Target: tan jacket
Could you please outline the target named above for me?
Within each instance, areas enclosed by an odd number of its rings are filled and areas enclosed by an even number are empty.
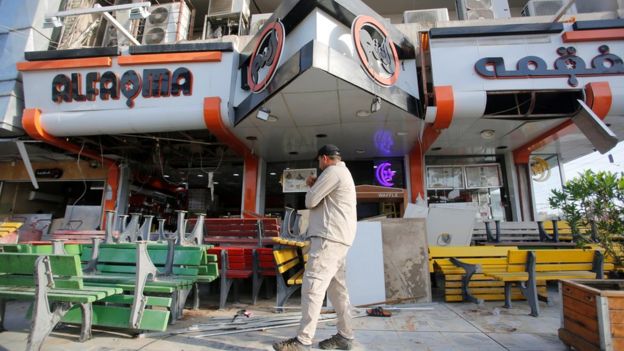
[[[340,162],[335,165],[329,166],[323,171],[314,184],[306,194],[305,203],[306,207],[310,209],[308,233],[309,237],[320,237],[351,246],[355,237],[357,221],[356,204],[356,193],[353,179],[344,162]]]

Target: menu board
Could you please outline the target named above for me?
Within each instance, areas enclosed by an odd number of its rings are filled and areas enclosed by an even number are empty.
[[[282,178],[283,193],[303,192],[307,192],[309,188],[306,183],[307,176],[316,176],[317,172],[316,168],[309,168],[307,169],[287,169],[283,171]]]
[[[502,182],[500,170],[498,164],[490,164],[486,165],[477,165],[465,166],[466,180],[466,189],[491,188],[495,188],[502,187]]]
[[[464,180],[462,167],[458,166],[431,166],[427,168],[427,189],[464,189]]]

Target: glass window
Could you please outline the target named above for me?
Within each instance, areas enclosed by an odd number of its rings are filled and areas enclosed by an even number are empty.
[[[549,154],[547,155],[532,155],[529,165],[532,187],[534,198],[536,217],[537,220],[546,220],[559,217],[562,214],[557,210],[551,208],[548,202],[548,198],[552,195],[552,189],[562,190],[562,184],[559,161],[556,154]]]

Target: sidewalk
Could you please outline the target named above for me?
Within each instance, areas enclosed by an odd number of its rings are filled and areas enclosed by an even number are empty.
[[[560,326],[559,301],[554,301],[553,307],[540,303],[541,313],[539,318],[530,317],[527,303],[519,300],[510,311],[500,307],[502,302],[489,302],[480,306],[470,303],[435,303],[424,305],[397,305],[404,308],[418,307],[432,310],[394,310],[392,318],[367,317],[355,318],[356,340],[353,350],[430,350],[449,351],[453,350],[496,351],[510,350],[517,351],[541,351],[568,350],[557,338],[557,330]],[[272,350],[271,343],[295,335],[296,327],[291,327],[201,338],[192,338],[200,333],[173,336],[147,337],[134,337],[114,332],[94,330],[93,339],[85,343],[77,343],[78,327],[62,327],[45,340],[43,351],[91,351],[128,350],[170,351],[179,350],[191,351],[208,350]],[[7,309],[6,332],[0,333],[0,350],[22,351],[25,347],[29,323],[23,317],[28,307],[27,303],[10,302]],[[210,322],[210,318],[232,316],[241,308],[246,308],[256,316],[277,316],[269,312],[273,300],[262,300],[257,307],[241,304],[230,304],[230,309],[219,310],[203,309],[199,311],[185,310],[185,318],[169,328],[169,332],[195,324]],[[334,321],[320,324],[316,338],[317,342],[335,333]],[[297,307],[297,298],[289,305]],[[551,297],[559,298],[553,291]]]

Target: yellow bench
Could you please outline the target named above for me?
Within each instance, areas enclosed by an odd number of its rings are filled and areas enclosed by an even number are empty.
[[[444,247],[430,246],[429,251],[429,266],[430,272],[444,275],[444,294],[446,302],[461,301],[468,301],[479,303],[485,300],[504,300],[504,283],[487,276],[486,273],[501,272],[507,272],[507,255],[510,250],[517,250],[516,246],[478,246],[456,247]],[[523,299],[522,294],[519,289],[515,288],[513,294],[513,299]],[[545,283],[542,288],[545,294]]]
[[[539,316],[538,295],[538,282],[544,283],[548,281],[566,279],[595,279],[604,277],[604,271],[613,269],[613,263],[605,263],[604,256],[601,250],[583,249],[556,249],[554,250],[537,250],[533,251],[513,250],[508,252],[507,272],[489,272],[485,275],[504,283],[505,291],[505,307],[511,309],[512,285],[518,285],[522,293],[527,299],[531,308],[530,316]]]
[[[20,222],[0,222],[0,243],[11,244],[16,244],[19,239],[17,232],[18,230],[24,223]]]
[[[558,241],[565,241],[569,242],[574,241],[574,236],[573,231],[570,225],[567,221],[559,220],[552,220],[548,221],[543,221],[543,228],[548,235],[553,239],[558,239]],[[590,227],[583,226],[578,228],[581,235],[591,235],[592,231]]]
[[[276,276],[277,286],[277,299],[276,304],[278,309],[284,306],[291,295],[300,288],[303,281],[303,277],[308,256],[303,252],[307,250],[309,242],[305,242],[290,240],[279,238],[273,238],[275,245],[273,250],[273,254],[278,272]]]

